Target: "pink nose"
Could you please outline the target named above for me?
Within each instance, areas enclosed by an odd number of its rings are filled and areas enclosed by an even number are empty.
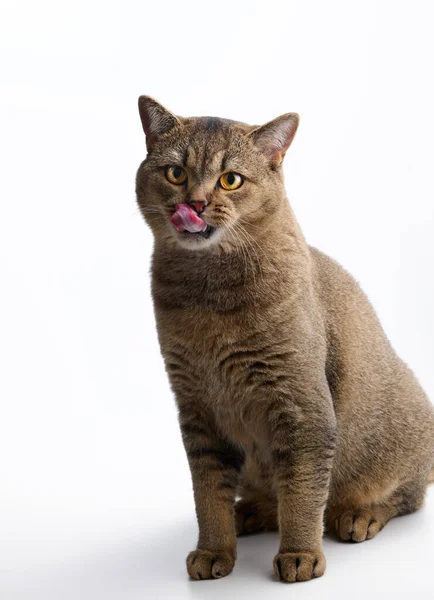
[[[190,201],[189,203],[195,210],[198,215],[200,215],[204,210],[207,204],[207,201],[205,200],[202,200],[198,201]]]

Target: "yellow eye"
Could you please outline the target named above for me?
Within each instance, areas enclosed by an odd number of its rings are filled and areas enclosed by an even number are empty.
[[[184,183],[187,179],[187,175],[186,171],[182,168],[177,166],[167,166],[165,169],[165,175],[167,180],[171,183],[175,185],[180,185]]]
[[[224,174],[220,177],[219,182],[220,186],[225,190],[230,191],[238,189],[242,185],[244,180],[242,176],[238,174],[233,172],[228,173]]]

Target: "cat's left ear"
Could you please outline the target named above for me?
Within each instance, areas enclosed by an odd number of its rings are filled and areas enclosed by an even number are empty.
[[[281,164],[286,152],[293,140],[299,124],[299,115],[295,113],[287,113],[253,130],[249,135],[257,146],[275,163]]]
[[[150,96],[140,96],[138,102],[139,111],[142,124],[146,137],[146,142],[148,150],[149,150],[156,139],[163,134],[168,132],[175,127],[180,127],[181,123],[176,116]]]

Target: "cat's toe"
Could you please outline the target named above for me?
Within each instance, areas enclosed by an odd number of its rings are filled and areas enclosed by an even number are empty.
[[[273,566],[276,577],[282,581],[291,583],[301,581],[305,581],[322,576],[325,573],[326,563],[324,555],[320,552],[302,552],[298,553],[280,553],[276,555]]]
[[[197,549],[189,554],[186,561],[188,574],[195,580],[208,579],[215,579],[223,577],[229,574],[233,569],[235,562],[235,560],[233,556],[227,552],[218,553],[206,550]]]
[[[342,540],[347,541],[362,542],[373,538],[382,528],[382,522],[370,511],[361,510],[359,511],[347,511],[341,514],[336,520],[336,533]]]

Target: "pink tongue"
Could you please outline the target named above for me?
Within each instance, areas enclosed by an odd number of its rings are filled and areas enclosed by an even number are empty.
[[[180,203],[175,205],[175,211],[170,219],[171,222],[177,230],[181,232],[185,230],[191,233],[195,233],[205,231],[207,227],[207,225],[188,204]]]

